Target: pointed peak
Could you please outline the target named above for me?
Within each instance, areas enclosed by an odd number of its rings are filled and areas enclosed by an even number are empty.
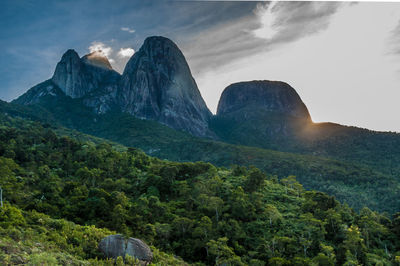
[[[111,70],[113,69],[107,57],[100,51],[94,51],[82,57],[83,62],[99,67]]]
[[[73,49],[69,49],[63,54],[62,58],[79,58],[79,56],[77,52]]]

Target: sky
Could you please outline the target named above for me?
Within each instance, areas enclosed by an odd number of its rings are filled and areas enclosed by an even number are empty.
[[[400,2],[286,2],[220,1],[115,0],[111,1],[103,0],[57,1],[53,0],[2,0],[0,4],[0,99],[9,101],[21,95],[31,87],[51,77],[58,61],[66,50],[73,48],[82,56],[92,51],[101,50],[107,57],[115,70],[122,72],[127,61],[140,47],[146,37],[156,35],[164,36],[173,40],[184,53],[202,95],[211,111],[215,113],[221,93],[230,84],[241,81],[256,80],[278,80],[287,82],[296,90],[308,108],[314,122],[332,122],[382,131],[400,131]]]

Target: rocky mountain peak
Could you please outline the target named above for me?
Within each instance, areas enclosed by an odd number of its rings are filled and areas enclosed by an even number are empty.
[[[84,65],[76,51],[70,49],[65,52],[60,61],[57,65],[55,71],[53,75],[52,80],[65,94],[73,98],[77,98],[81,97],[88,92],[89,88],[85,88],[88,82],[87,78],[85,74]]]
[[[117,83],[120,75],[113,70],[107,58],[99,52],[94,52],[84,56],[85,57],[80,58],[77,52],[71,49],[65,52],[60,61],[57,65],[55,71],[51,80],[68,96],[75,98],[80,98],[85,96],[94,91],[104,90],[103,86],[107,86],[107,90],[110,91],[110,86],[116,89],[116,84],[109,84],[112,83]]]
[[[62,56],[62,60],[68,60],[66,59],[74,60],[78,60],[79,58],[79,56],[77,52],[73,49],[68,49]]]
[[[295,90],[291,86],[286,83],[278,81],[273,81],[264,80],[260,81],[252,81],[235,83],[228,86],[222,93],[218,106],[217,115],[225,115],[239,110],[245,108],[256,108],[268,112],[280,113],[283,114],[298,118],[311,119],[307,108]]]
[[[99,67],[104,68],[110,70],[112,70],[112,67],[107,57],[100,51],[95,51],[93,52],[88,54],[82,57],[82,61],[88,64]]]
[[[195,135],[204,136],[208,134],[208,120],[212,116],[206,105],[191,74],[189,67],[183,54],[174,42],[167,38],[158,36],[154,36],[146,39],[138,52],[136,52],[128,62],[122,76],[118,96],[123,111],[144,119],[150,119],[158,121],[174,128],[187,131]]]

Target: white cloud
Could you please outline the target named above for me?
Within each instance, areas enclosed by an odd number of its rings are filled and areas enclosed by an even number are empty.
[[[130,57],[135,53],[134,49],[130,48],[121,48],[118,53],[117,52],[118,57],[123,58]]]
[[[135,30],[128,27],[121,27],[121,30],[124,31],[131,33],[134,33],[135,31]]]
[[[267,39],[271,39],[277,32],[276,26],[274,22],[275,22],[275,17],[272,9],[276,3],[276,2],[271,3],[273,4],[258,4],[256,8],[255,12],[259,18],[261,25],[261,27],[255,30],[254,31],[255,36],[261,38]]]
[[[108,46],[101,42],[92,42],[88,49],[91,53],[97,51],[95,52],[100,52],[102,54],[106,57],[108,57],[110,56],[112,52],[112,48]]]

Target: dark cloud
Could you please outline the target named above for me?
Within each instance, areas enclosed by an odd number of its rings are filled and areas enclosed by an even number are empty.
[[[183,48],[195,73],[200,73],[214,67],[218,67],[232,62],[241,58],[270,50],[276,46],[296,41],[309,35],[317,33],[327,28],[332,17],[338,10],[342,4],[335,2],[265,2],[256,4],[250,12],[238,19],[224,23],[220,23],[191,35],[184,42]],[[262,16],[272,16],[271,20],[272,24],[271,26],[275,33],[272,37],[262,38],[256,36],[255,31],[263,28]]]
[[[275,17],[273,26],[278,30],[277,34],[268,42],[271,44],[294,41],[308,35],[317,33],[327,28],[332,17],[338,10],[343,3],[339,2],[277,2],[272,8],[272,13]]]

